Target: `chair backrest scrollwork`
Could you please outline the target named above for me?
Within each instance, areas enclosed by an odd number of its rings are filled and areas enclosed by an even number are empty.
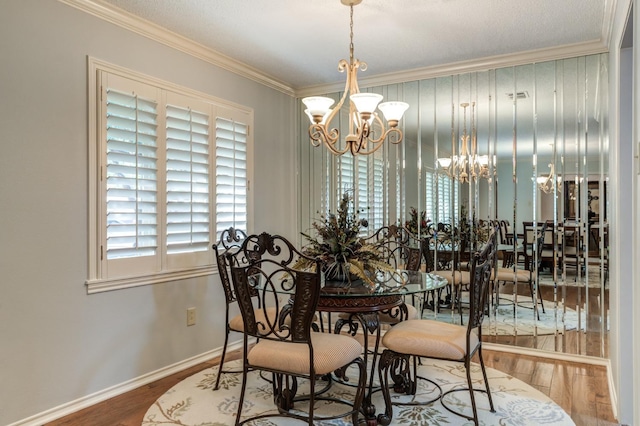
[[[381,254],[382,259],[393,267],[407,270],[416,271],[420,270],[421,258],[421,249],[420,240],[404,227],[393,224],[392,225],[381,227],[373,234],[365,239],[366,242],[375,246]]]
[[[230,227],[222,232],[219,242],[213,245],[212,247],[215,253],[219,275],[224,291],[227,305],[236,301],[236,297],[233,290],[229,274],[228,254],[237,252],[247,236],[244,231]]]
[[[490,235],[489,240],[485,244],[481,252],[477,252],[472,256],[470,294],[469,321],[467,335],[475,328],[480,329],[479,334],[481,334],[481,328],[488,302],[489,288],[492,274],[496,264],[497,258],[497,243],[498,233],[495,227]]]
[[[310,344],[310,332],[319,298],[321,281],[321,266],[320,261],[306,256],[296,249],[288,240],[281,236],[263,233],[247,237],[237,252],[228,254],[232,279],[238,304],[243,317],[245,334],[259,338]],[[296,262],[301,256],[314,263],[315,267],[308,270],[296,269]],[[252,290],[257,290],[261,308],[255,311],[252,302]],[[243,264],[237,259],[247,259],[247,263]]]

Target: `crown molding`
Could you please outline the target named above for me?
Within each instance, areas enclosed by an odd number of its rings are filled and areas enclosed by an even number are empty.
[[[62,3],[83,11],[96,17],[116,25],[207,62],[238,75],[249,79],[290,96],[295,96],[295,90],[282,82],[262,72],[243,63],[204,46],[169,30],[135,16],[123,10],[118,9],[99,0],[57,0]]]
[[[400,83],[438,77],[468,73],[548,61],[608,52],[608,44],[598,39],[593,41],[514,53],[499,55],[477,59],[427,67],[393,73],[376,75],[366,78],[359,78],[358,84],[361,88]],[[296,90],[296,96],[300,97],[337,92],[344,90],[344,82],[324,85],[310,86]]]
[[[58,1],[143,36],[266,86],[290,96],[298,97],[339,92],[344,89],[344,81],[311,86],[295,89],[255,68],[208,48],[185,37],[117,8],[100,0],[58,0]],[[400,83],[425,79],[534,63],[607,52],[611,31],[610,18],[614,12],[615,0],[605,3],[605,14],[601,39],[587,42],[488,57],[391,73],[375,75],[367,78],[360,78],[358,83],[361,88]]]
[[[604,5],[603,22],[601,32],[601,39],[604,44],[608,46],[610,45],[612,38],[615,20],[616,16],[617,4],[619,0],[607,0]]]

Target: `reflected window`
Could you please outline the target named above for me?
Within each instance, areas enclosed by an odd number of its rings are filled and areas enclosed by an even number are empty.
[[[455,216],[452,212],[457,212],[459,208],[458,185],[454,185],[451,178],[447,176],[431,172],[426,172],[425,185],[425,195],[426,217],[435,223],[441,222],[446,223],[450,223],[455,222]]]

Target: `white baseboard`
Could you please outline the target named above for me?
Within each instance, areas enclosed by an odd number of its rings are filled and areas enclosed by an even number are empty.
[[[537,349],[528,348],[484,342],[482,344],[483,349],[502,352],[512,353],[521,355],[536,356],[534,357],[560,360],[565,361],[609,367],[610,363],[609,359],[583,355],[570,354],[557,352],[553,352]]]
[[[222,349],[221,347],[184,360],[119,384],[42,412],[30,417],[8,425],[9,426],[40,426],[96,404],[117,396],[184,370],[203,362],[205,362],[221,355]],[[230,352],[242,348],[242,340],[229,344],[227,351]]]
[[[616,389],[615,384],[613,377],[612,370],[609,363],[607,367],[607,378],[609,390],[611,407],[613,416],[616,419],[618,419],[618,402]]]

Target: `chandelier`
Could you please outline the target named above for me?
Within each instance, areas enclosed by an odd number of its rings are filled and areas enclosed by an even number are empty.
[[[547,175],[538,176],[536,179],[539,189],[546,194],[551,194],[554,190],[554,179],[556,182],[556,187],[559,193],[561,192],[562,186],[562,176],[556,176],[554,163],[549,163],[550,173]]]
[[[347,72],[345,88],[342,96],[335,108],[331,109],[334,100],[330,98],[317,96],[304,98],[302,101],[306,107],[305,111],[311,122],[309,133],[312,145],[316,147],[323,144],[335,155],[341,155],[349,151],[354,155],[359,154],[365,155],[374,153],[382,146],[385,140],[395,144],[401,143],[403,136],[402,131],[398,128],[398,124],[409,105],[404,102],[395,101],[380,103],[384,96],[373,93],[360,93],[357,80],[358,69],[364,71],[368,68],[366,63],[354,58],[353,31],[353,7],[363,0],[341,0],[342,4],[350,7],[350,29],[349,62],[343,59],[338,62],[338,72]],[[349,133],[345,138],[346,145],[341,149],[338,144],[340,136],[338,129],[330,127],[332,120],[341,109],[346,99],[349,93]],[[376,111],[376,107],[382,112],[387,122],[388,129]]]
[[[471,134],[467,134],[466,119],[466,110],[470,103],[460,103],[463,108],[463,132],[460,138],[460,155],[456,155],[456,141],[455,132],[452,118],[452,157],[438,158],[437,161],[441,171],[451,178],[457,179],[462,183],[468,183],[472,177],[475,181],[480,178],[490,179],[489,158],[487,155],[478,155],[477,150],[477,135],[475,125],[475,102],[471,102]],[[471,149],[468,148],[471,141]]]

